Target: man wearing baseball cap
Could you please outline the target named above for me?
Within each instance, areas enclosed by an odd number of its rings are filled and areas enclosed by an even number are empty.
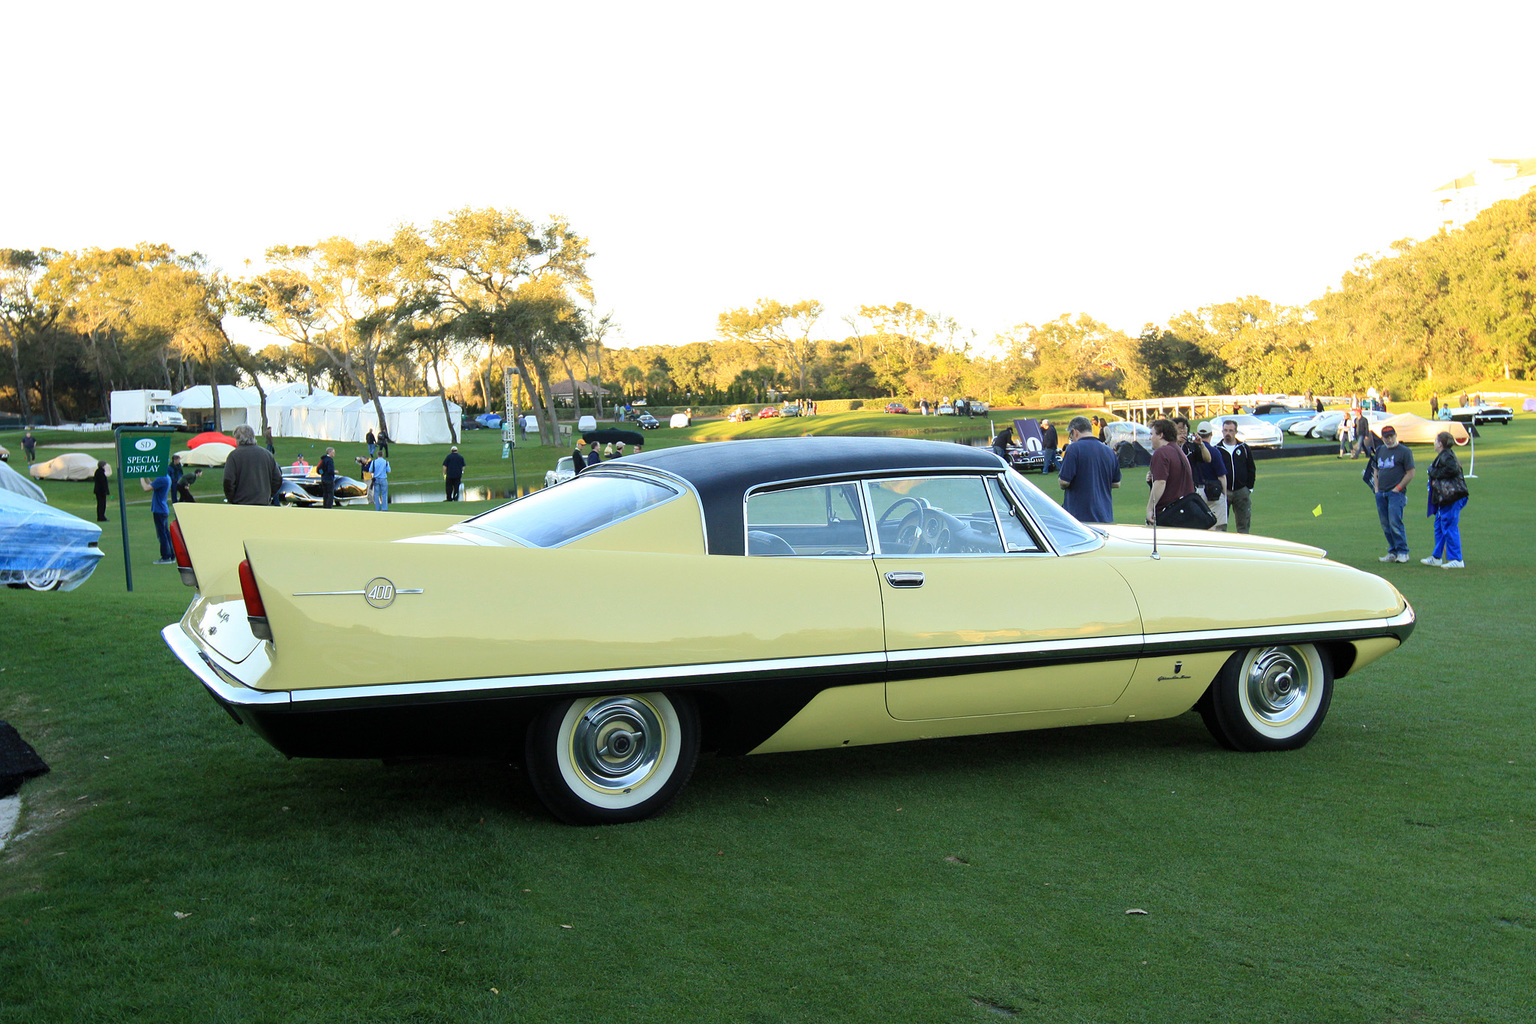
[[[1412,452],[1399,442],[1394,426],[1387,425],[1381,428],[1382,444],[1377,447],[1372,458],[1373,484],[1380,523],[1388,545],[1388,552],[1378,561],[1405,563],[1409,561],[1409,549],[1403,522],[1406,487],[1416,474]]]

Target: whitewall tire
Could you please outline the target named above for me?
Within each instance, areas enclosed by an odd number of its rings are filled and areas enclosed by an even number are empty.
[[[1312,644],[1301,644],[1251,648],[1232,655],[1197,706],[1211,734],[1226,747],[1243,751],[1291,750],[1304,746],[1321,726],[1331,702],[1333,675],[1329,659]]]
[[[655,692],[580,698],[552,706],[530,723],[525,754],[530,781],[541,799],[558,818],[573,824],[614,824],[641,820],[658,814],[667,807],[685,785],[696,763],[699,747],[698,714],[690,697]]]

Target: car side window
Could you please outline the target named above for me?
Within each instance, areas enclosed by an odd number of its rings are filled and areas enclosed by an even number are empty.
[[[1000,554],[1005,552],[996,514],[982,478],[974,476],[934,476],[930,477],[907,477],[870,481],[865,485],[881,554]]]
[[[856,484],[844,482],[754,492],[747,499],[747,552],[748,556],[825,555],[868,555],[870,550]]]
[[[1025,524],[1025,519],[1020,510],[1009,501],[1006,490],[998,478],[992,477],[987,480],[988,491],[994,505],[1006,548],[1010,552],[1039,552],[1044,550]]]

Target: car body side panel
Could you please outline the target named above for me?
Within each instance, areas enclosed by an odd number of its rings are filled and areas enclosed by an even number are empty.
[[[1399,647],[1402,641],[1393,637],[1380,637],[1354,641],[1351,645],[1353,649],[1353,657],[1347,671],[1352,671],[1370,664]],[[1338,675],[1344,675],[1341,670]]]
[[[1160,559],[1119,557],[1108,560],[1140,598],[1142,618],[1149,641],[1163,634],[1233,628],[1245,623],[1272,625],[1321,623],[1390,618],[1405,609],[1406,603],[1391,584],[1378,577],[1325,559],[1291,558],[1246,559],[1240,555],[1218,559],[1199,556],[1193,548],[1180,548],[1175,544],[1162,548]]]
[[[298,690],[454,679],[576,673],[880,652],[883,638],[878,592],[869,559],[752,560],[749,576],[743,558],[629,552],[331,541],[317,559],[313,542],[260,539],[246,544],[274,638],[271,672],[245,684],[266,690]],[[386,607],[373,607],[362,592],[377,578],[390,580],[396,596]],[[606,597],[618,584],[626,588],[624,597]],[[646,589],[640,600],[628,591],[635,585]]]
[[[1100,558],[1013,554],[1002,556],[881,557],[877,559],[893,678],[888,684],[887,704],[894,719],[912,720],[1041,711],[1112,704],[1124,690],[1140,647],[1141,620],[1135,599],[1125,581]],[[937,667],[987,649],[1006,659],[1009,645],[1033,644],[1016,664],[1000,671],[898,678],[902,666],[921,666],[931,655]],[[1119,660],[1101,660],[1090,644],[1098,639],[1119,639]],[[922,586],[906,588],[891,585],[885,574],[923,573]],[[1062,661],[1039,647],[1057,640],[1073,646]],[[1029,659],[1049,660],[1050,664],[1026,667]]]

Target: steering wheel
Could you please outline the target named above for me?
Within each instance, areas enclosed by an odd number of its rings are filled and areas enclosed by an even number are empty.
[[[915,511],[904,518],[898,530],[896,545],[906,547],[906,552],[913,554],[925,553],[942,554],[955,553],[964,549],[965,524],[955,517],[936,508],[926,508]]]
[[[925,499],[909,496],[903,496],[894,501],[879,517],[876,524],[877,531],[881,528],[887,526],[892,519],[894,510],[906,503],[913,504],[914,512],[908,514],[907,519],[929,507]],[[902,519],[902,527],[906,526],[906,520]]]

